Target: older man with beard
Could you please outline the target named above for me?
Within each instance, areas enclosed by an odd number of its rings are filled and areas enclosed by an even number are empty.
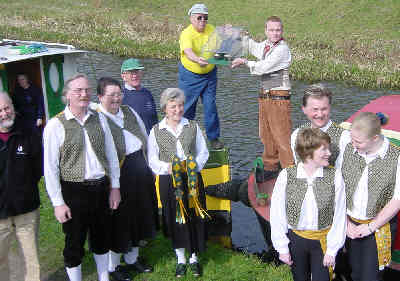
[[[21,247],[26,266],[24,281],[40,281],[40,269],[39,267],[37,237],[39,221],[39,207],[40,203],[38,187],[38,182],[42,175],[42,160],[41,141],[39,135],[26,128],[22,125],[21,120],[17,120],[12,102],[8,94],[0,91],[0,280],[5,281],[10,280],[8,261],[11,239],[14,231]]]

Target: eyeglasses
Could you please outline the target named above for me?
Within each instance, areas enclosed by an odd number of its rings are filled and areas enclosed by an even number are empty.
[[[104,94],[104,96],[115,98],[115,97],[118,98],[125,96],[123,95],[125,94],[118,92],[120,93],[116,93]]]
[[[203,15],[205,16],[198,16],[197,19],[199,21],[203,20],[206,21],[208,20],[208,15]]]
[[[82,94],[84,91],[86,94],[90,94],[92,89],[90,88],[78,88],[74,89],[71,89],[71,91],[75,94]]]

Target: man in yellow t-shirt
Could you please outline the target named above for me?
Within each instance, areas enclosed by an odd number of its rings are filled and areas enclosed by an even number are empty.
[[[203,4],[194,4],[188,12],[191,24],[183,30],[180,36],[180,51],[181,61],[179,65],[179,88],[183,90],[186,98],[184,110],[184,117],[193,120],[195,117],[197,101],[201,96],[204,107],[205,128],[207,137],[213,149],[223,149],[223,144],[219,141],[220,131],[219,120],[216,105],[217,69],[214,64],[209,64],[207,60],[213,56],[213,53],[203,51],[202,49],[215,29],[213,25],[207,24],[208,16],[208,8]]]

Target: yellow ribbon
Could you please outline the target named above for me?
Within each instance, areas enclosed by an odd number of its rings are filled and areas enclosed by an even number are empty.
[[[377,248],[378,258],[379,269],[382,270],[386,266],[388,266],[391,260],[391,236],[390,225],[391,224],[387,223],[375,231],[375,236]],[[351,221],[352,220],[361,224],[366,224],[370,223],[373,219],[365,220],[361,220],[351,217]]]
[[[306,238],[304,239],[319,240],[320,242],[321,248],[324,254],[326,253],[327,247],[327,235],[330,229],[330,226],[329,228],[321,230],[292,230],[294,233],[301,237]],[[330,266],[328,267],[330,280],[333,280],[334,276],[333,268],[334,267]]]
[[[200,216],[203,220],[206,216],[211,218],[208,214],[205,209],[202,208],[200,202],[198,198],[198,184],[197,173],[194,171],[197,165],[194,160],[193,156],[189,156],[187,161],[180,161],[178,157],[174,157],[172,163],[172,174],[173,184],[174,188],[181,188],[182,184],[182,173],[187,173],[187,184],[189,192],[189,199],[188,197],[189,204],[189,208],[194,208],[196,216]],[[182,198],[177,196],[177,200],[179,208],[177,211],[177,223],[186,223],[186,216],[188,216],[188,213],[185,208],[183,203]]]

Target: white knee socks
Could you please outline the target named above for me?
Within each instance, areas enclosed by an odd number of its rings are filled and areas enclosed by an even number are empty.
[[[197,263],[198,261],[198,259],[196,253],[192,253],[191,258],[190,256],[189,263],[193,264],[191,263]]]
[[[121,255],[120,253],[116,253],[110,250],[109,252],[109,256],[108,271],[110,272],[114,272],[117,266],[120,265],[120,261]]]
[[[109,281],[108,267],[109,261],[109,255],[108,253],[100,255],[94,254],[93,254],[96,264],[99,281]]]
[[[132,264],[136,263],[137,260],[139,255],[139,247],[132,247],[132,250],[124,255],[124,259],[127,264]]]
[[[183,248],[179,248],[175,249],[175,250],[177,258],[177,262],[178,264],[183,263],[181,264],[186,264],[185,249]]]
[[[82,278],[81,265],[78,266],[69,268],[70,267],[66,267],[66,271],[68,276],[70,280],[71,281],[82,281]]]

